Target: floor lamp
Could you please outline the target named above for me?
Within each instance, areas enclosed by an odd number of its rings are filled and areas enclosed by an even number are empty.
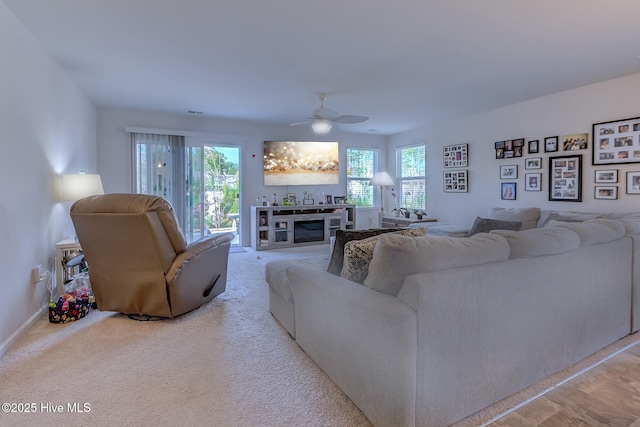
[[[383,186],[390,186],[394,185],[394,182],[387,172],[375,172],[371,180],[370,184],[376,186],[380,186],[380,190],[381,212],[384,212],[384,206],[383,195],[382,190]]]

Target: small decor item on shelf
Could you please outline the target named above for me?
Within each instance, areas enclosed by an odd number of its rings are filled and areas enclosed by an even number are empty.
[[[273,195],[272,205],[274,206],[278,206],[278,200],[277,195],[275,192]]]
[[[304,192],[303,205],[314,205],[314,200],[311,196],[311,193],[310,193],[306,191]]]
[[[425,212],[421,209],[414,209],[413,212],[416,216],[418,220],[422,220],[423,218],[423,216],[427,216],[427,213]]]
[[[288,205],[291,206],[295,206],[297,205],[296,194],[294,193],[288,193],[287,197],[288,199]]]

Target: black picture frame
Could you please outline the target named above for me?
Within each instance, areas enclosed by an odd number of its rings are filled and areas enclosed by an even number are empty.
[[[326,195],[325,198],[325,204],[329,205],[333,204],[333,199],[332,195]]]
[[[459,144],[447,146],[443,147],[443,164],[445,168],[451,168],[468,167],[468,144]]]
[[[531,154],[538,153],[539,151],[539,140],[531,140],[529,141],[528,142],[528,153]]]
[[[640,117],[624,119],[593,124],[592,131],[592,165],[640,163]]]
[[[557,152],[559,148],[559,137],[557,136],[554,136],[550,137],[545,137],[544,140],[544,152]]]
[[[516,200],[517,198],[517,186],[516,182],[503,182],[505,183],[501,183],[501,199],[504,200]]]
[[[557,201],[578,202],[582,202],[582,155],[572,155],[568,156],[563,156],[549,157],[549,201]]]

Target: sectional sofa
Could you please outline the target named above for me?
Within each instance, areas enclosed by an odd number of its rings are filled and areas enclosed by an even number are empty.
[[[327,259],[276,261],[266,265],[266,276],[270,289],[270,310],[302,348],[377,426],[446,426],[508,396],[580,360],[640,328],[638,295],[640,291],[637,248],[640,243],[640,220],[634,215],[571,216],[537,210],[537,220],[527,222],[523,231],[495,230],[461,238],[428,235],[415,237],[387,232],[345,245],[344,265],[350,256],[363,256],[348,246],[373,247],[372,252],[357,264],[368,270],[362,284],[327,272]],[[531,212],[504,210],[492,214],[505,222]]]

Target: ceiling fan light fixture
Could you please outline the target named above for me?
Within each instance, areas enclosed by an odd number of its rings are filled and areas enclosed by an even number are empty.
[[[332,124],[329,120],[323,119],[315,119],[312,124],[311,126],[314,132],[318,134],[325,134],[329,132],[332,128]]]

